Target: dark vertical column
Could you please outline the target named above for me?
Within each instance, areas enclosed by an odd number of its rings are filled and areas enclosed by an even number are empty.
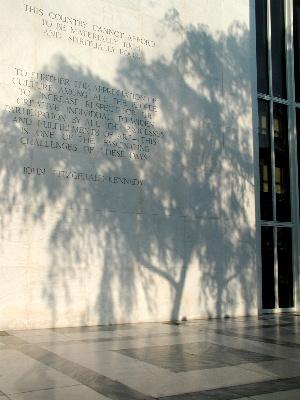
[[[256,45],[257,67],[257,89],[259,93],[269,94],[269,83],[268,62],[268,52],[267,17],[267,0],[261,0],[255,2],[256,17]]]
[[[295,101],[300,103],[300,47],[300,0],[294,0],[293,5],[293,27],[294,49],[294,68],[295,88]]]
[[[286,99],[287,94],[286,83],[286,65],[285,42],[285,21],[284,4],[284,0],[271,0],[271,48],[272,70],[272,80],[273,96],[282,98]]]
[[[294,306],[293,295],[293,283],[292,242],[292,232],[291,228],[281,227],[277,229],[277,248],[278,270],[278,292],[279,308],[288,308]]]
[[[275,298],[274,263],[274,249],[273,228],[264,226],[261,229],[261,246],[262,268],[262,301],[264,309],[271,309],[275,308]]]

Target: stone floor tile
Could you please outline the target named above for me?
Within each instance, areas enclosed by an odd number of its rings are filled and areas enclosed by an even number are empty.
[[[268,394],[266,394],[250,397],[250,399],[255,400],[299,400],[300,398],[300,389],[295,389],[297,390],[290,390],[277,392],[273,392]]]
[[[228,365],[237,365],[248,362],[260,362],[264,361],[275,360],[271,355],[260,354],[260,353],[218,345],[207,342],[196,342],[174,345],[156,346],[120,350],[120,353],[136,359],[168,369],[174,372],[185,372],[193,370],[199,370],[211,368],[222,367]]]
[[[300,361],[296,361],[284,359],[284,360],[267,361],[259,363],[252,363],[241,365],[241,367],[250,370],[254,371],[259,373],[268,374],[274,377],[281,378],[288,378],[298,376],[300,376]]]
[[[113,400],[152,400],[159,397],[164,400],[240,400],[244,399],[273,400],[289,400],[300,399],[300,316],[286,314],[281,316],[270,315],[257,317],[190,321],[179,324],[165,323],[131,324],[103,327],[58,328],[54,329],[8,332],[0,336],[0,391],[0,400],[6,395],[13,400],[78,400],[102,400],[106,398]]]
[[[170,380],[167,382],[157,382],[157,391],[156,395],[163,397],[164,396],[170,396],[174,394],[180,394],[192,392],[202,391],[225,388],[238,385],[253,383],[255,384],[263,381],[267,381],[273,379],[268,375],[264,375],[260,373],[256,373],[252,371],[248,371],[236,366],[228,366],[230,367],[225,367],[205,370],[180,373],[176,374],[176,379]]]
[[[78,386],[52,389],[36,391],[10,395],[10,400],[110,400],[110,399],[96,392],[89,388],[82,385]]]
[[[32,390],[36,390],[52,388],[63,386],[72,386],[78,384],[75,380],[35,360],[34,360],[15,350],[5,350],[1,352],[0,363],[0,389],[6,394],[18,393]]]

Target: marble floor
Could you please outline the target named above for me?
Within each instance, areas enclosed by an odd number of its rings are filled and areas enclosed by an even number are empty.
[[[233,399],[278,400],[300,400],[300,314],[284,314],[280,316],[266,315],[259,317],[188,321],[178,325],[168,323],[104,326],[0,332],[0,399],[25,400],[147,400],[153,399],[168,400],[229,400]]]

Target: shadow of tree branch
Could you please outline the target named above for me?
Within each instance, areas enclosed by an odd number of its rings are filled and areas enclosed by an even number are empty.
[[[51,326],[60,325],[65,317],[73,324],[80,312],[80,324],[127,322],[145,319],[179,319],[189,312],[189,303],[193,304],[189,316],[219,316],[250,313],[255,307],[255,235],[251,211],[254,187],[253,180],[252,134],[249,130],[249,100],[248,57],[249,33],[246,27],[237,23],[233,24],[227,33],[211,34],[205,25],[184,26],[176,9],[171,9],[165,18],[165,25],[181,38],[171,60],[160,58],[147,63],[122,58],[117,73],[117,87],[134,93],[150,93],[158,99],[160,116],[154,128],[165,133],[155,148],[153,160],[137,160],[106,157],[100,152],[79,156],[71,151],[44,149],[17,144],[23,130],[18,122],[12,123],[12,113],[7,111],[1,114],[0,124],[3,140],[0,145],[1,204],[10,204],[1,226],[6,230],[21,220],[19,236],[28,235],[28,268],[41,271],[46,264],[47,272],[29,275],[35,299],[31,304],[37,306],[41,295],[51,313]],[[67,179],[55,176],[50,177],[21,175],[20,170],[27,165],[41,165],[47,170],[92,171],[102,176],[121,176],[143,179],[143,186],[114,185]],[[112,86],[87,69],[71,63],[61,54],[42,70],[95,86]],[[110,112],[110,119],[119,126],[119,132],[126,132],[126,126],[120,121],[118,112]],[[145,111],[135,108],[136,118],[145,119]],[[86,117],[78,115],[80,126],[87,127]],[[39,93],[32,90],[30,100],[37,101]],[[36,240],[41,245],[33,251],[30,245]],[[44,119],[42,115],[33,117],[36,124]],[[54,84],[54,92],[59,93],[60,86]],[[42,279],[42,289],[36,280]]]

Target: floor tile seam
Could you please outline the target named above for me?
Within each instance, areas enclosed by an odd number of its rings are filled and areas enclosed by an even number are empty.
[[[24,332],[22,330],[21,334],[19,331],[10,331],[9,336],[11,336],[16,337],[21,339],[25,339],[28,337],[57,337],[66,338],[67,336],[66,334],[62,333],[51,332],[46,329],[45,330],[45,331],[40,332],[35,332],[35,330],[28,330]]]
[[[176,379],[177,375],[178,372],[175,372],[167,368],[160,365],[155,364],[136,358],[129,356],[118,351],[115,351],[118,357],[118,361],[120,364],[123,362],[126,364],[132,364],[135,366],[133,367],[141,368],[149,375],[156,377],[159,373],[161,377],[163,375],[168,379]],[[132,368],[132,365],[129,367]]]
[[[69,345],[79,343],[88,343],[115,342],[119,342],[137,339],[159,338],[164,337],[175,336],[173,337],[180,336],[179,332],[175,334],[165,334],[149,336],[143,336],[145,337],[139,336],[140,337],[132,336],[123,336],[125,337],[120,336],[112,338],[96,338],[78,339],[70,338],[70,340],[64,341],[58,341],[54,343],[50,341],[48,342],[44,341],[40,342],[28,342],[30,343],[40,345],[42,345],[57,344],[55,343]]]
[[[246,351],[244,352],[253,353],[263,357],[268,358],[269,359],[252,360],[254,361],[249,360],[233,361],[225,360],[227,361],[221,360],[219,362],[225,364],[221,366],[240,366],[244,364],[252,363],[255,364],[263,362],[274,361],[282,361],[283,359],[278,357],[270,356],[269,356],[255,352]],[[198,359],[201,354],[193,353],[189,351],[183,351],[182,353],[192,357],[194,359]],[[206,362],[212,363],[215,361],[211,359],[210,359]],[[209,368],[205,368],[203,369],[208,369]],[[133,356],[128,356],[131,357]]]
[[[154,345],[147,346],[147,344],[144,345],[146,346],[135,348],[137,347],[116,348],[109,348],[91,349],[91,352],[96,353],[107,352],[112,351],[117,353],[121,353],[124,350],[139,349],[155,347],[160,347],[160,345]],[[268,356],[268,352],[263,353],[259,350],[254,349],[256,350],[255,351],[251,350],[244,350],[247,352],[254,353],[260,356]],[[231,348],[237,351],[243,351],[243,349],[241,346],[237,347],[232,347],[233,346],[229,344],[223,346],[231,349]],[[272,356],[274,360],[286,359],[285,357],[281,356],[274,357]],[[179,346],[182,344],[178,343],[178,344],[174,343],[176,344],[167,344],[162,346]],[[186,342],[188,343],[183,343],[183,345],[187,344],[193,344],[202,343],[200,342]],[[37,344],[28,343],[28,345],[29,345],[33,346]],[[260,362],[264,360],[262,360],[256,360],[256,362]],[[18,348],[14,346],[14,349],[18,350]],[[51,351],[51,348],[50,350],[46,348],[45,346],[46,350]],[[219,345],[216,343],[211,342],[214,344]],[[42,344],[46,346],[44,343]],[[233,365],[235,365],[234,362]],[[190,354],[192,353],[187,353]]]
[[[106,347],[110,342],[98,342],[100,346],[102,343],[104,347],[88,350],[93,352],[112,351],[118,351],[130,349],[136,349],[149,348],[158,347],[173,346],[189,344],[202,343],[208,342],[208,340],[196,340],[193,336],[190,340],[184,341],[160,343],[158,344],[152,341],[153,337],[150,342],[145,341],[145,339],[141,339],[141,341],[132,339],[128,340],[112,342],[112,346]],[[119,344],[125,345],[120,347],[115,348],[114,346]],[[46,345],[46,343],[40,343],[40,346]],[[65,345],[62,341],[59,345]],[[212,345],[216,343],[210,342]],[[83,344],[82,342],[77,344]],[[75,344],[77,343],[72,343]],[[137,345],[138,342],[138,347]]]
[[[257,335],[253,335],[241,333],[235,332],[237,331],[223,330],[217,329],[213,331],[216,335],[221,335],[238,338],[256,339],[260,339],[275,340],[277,339],[267,338],[262,338],[262,337]]]
[[[283,359],[279,358],[275,358],[273,357],[272,359],[262,360],[253,361],[249,361],[245,362],[246,361],[236,363],[227,361],[226,365],[223,366],[227,367],[226,366],[230,367],[234,367],[234,366],[245,369],[243,366],[251,363],[255,365],[257,365],[264,362],[270,362],[283,361]],[[268,372],[264,372],[265,375],[268,375]],[[252,370],[252,372],[258,372],[253,370]],[[270,376],[274,377],[273,375]],[[247,369],[250,370],[252,369]]]
[[[70,333],[82,333],[89,332],[87,333],[104,332],[123,332],[127,330],[129,331],[142,332],[149,331],[149,329],[155,330],[164,328],[165,330],[167,324],[163,323],[149,323],[144,323],[129,324],[109,325],[96,325],[86,326],[64,327],[43,328],[31,329],[7,330],[7,332],[13,334],[14,332],[18,333],[19,332],[28,332],[33,331],[31,332],[43,331],[51,333],[63,334]],[[173,327],[176,328],[176,326]]]
[[[254,372],[259,373],[255,368],[251,368],[249,365],[248,367],[246,366],[250,363],[245,363],[247,364],[242,364],[238,365],[238,367],[244,369],[244,370]],[[270,376],[270,378],[275,379],[281,379],[279,374],[273,373],[269,371],[264,371],[263,374],[266,375]],[[253,367],[256,365],[260,366],[260,365],[259,361],[258,363],[252,363],[254,364]],[[274,361],[283,361],[279,359]],[[291,378],[295,376],[289,376],[291,377],[287,377],[287,378]]]
[[[30,351],[24,349],[19,351],[37,361],[63,374],[76,381],[80,384],[86,386],[102,395],[107,395],[113,399],[118,400],[118,397],[111,397],[111,391],[109,387],[116,385],[118,389],[125,393],[129,392],[131,397],[127,400],[152,400],[153,398],[118,381],[110,378],[97,372],[65,358],[55,353],[35,345],[33,345],[34,349],[44,353],[44,356],[50,356],[50,361],[42,360],[43,357],[36,356]],[[82,372],[96,378],[96,385],[91,383],[89,377],[88,379],[83,376]],[[104,387],[101,391],[96,388],[97,384]],[[56,360],[56,364],[51,360],[51,357]],[[98,381],[102,379],[102,383]],[[77,369],[76,373],[73,372]],[[105,390],[105,386],[107,386]]]
[[[260,338],[247,335],[241,336],[243,335],[239,335],[222,332],[216,332],[216,335],[219,336],[224,336],[232,338],[247,340],[254,342],[261,343],[270,344],[278,347],[285,348],[283,347],[298,349],[300,350],[300,343],[299,346],[294,346],[293,343],[289,342],[287,342],[291,345],[287,345],[280,343],[274,343],[267,340],[263,340]]]
[[[128,326],[121,325],[119,329],[114,328],[110,329],[106,326],[96,326],[78,327],[50,328],[40,329],[24,330],[20,330],[0,331],[0,332],[6,332],[6,334],[11,334],[15,336],[19,336],[13,334],[19,332],[42,331],[64,335],[71,333],[77,333],[86,332],[90,333],[97,332],[122,332],[125,330],[129,330],[144,331],[144,328],[137,324],[137,326],[134,326],[135,324],[132,325]],[[182,327],[196,327],[194,328],[205,326],[214,329],[214,328],[209,326],[211,322],[200,323],[189,321],[190,322],[180,324],[177,326]],[[249,321],[252,321],[250,327],[260,327],[263,326],[253,320],[245,320],[246,325],[243,325],[243,320],[232,320],[232,325],[237,323],[242,326],[246,326]],[[270,325],[266,325],[265,324],[266,328],[272,327],[283,326],[291,326],[295,325],[295,321],[289,321]],[[167,324],[158,322],[157,327],[164,326]],[[268,319],[260,319],[264,321],[268,321]],[[178,327],[174,324],[174,328]],[[169,326],[173,324],[168,323]]]
[[[176,373],[177,379],[181,378],[185,378],[185,379],[189,378],[193,376],[199,372],[206,373],[209,379],[214,378],[217,374],[225,375],[231,378],[233,374],[241,372],[240,369],[240,365],[222,365],[224,366],[219,366],[212,368],[208,368],[200,370],[195,369],[195,370],[180,372]],[[262,372],[250,371],[256,375],[259,375],[258,380],[254,383],[267,382],[271,380],[280,379],[277,377],[271,376]],[[227,385],[218,387],[218,385],[211,386],[209,383],[209,388],[202,390],[207,390],[222,389],[230,386]],[[251,380],[245,383],[238,383],[235,385],[249,385],[253,383],[252,381]]]
[[[254,394],[250,394],[250,396],[258,396],[262,394],[268,394],[272,393],[281,392],[298,389],[300,389],[300,381],[298,382],[293,382],[293,380],[298,379],[300,379],[300,375],[295,377],[283,378],[279,378],[263,381],[257,383],[258,386],[267,385],[272,385],[269,390],[264,389],[259,392]],[[239,395],[238,389],[239,385],[231,387],[228,387],[228,391],[231,393],[237,394]],[[289,385],[291,386],[283,386],[287,383],[291,384]],[[284,385],[281,387],[276,387],[279,385]],[[247,386],[247,384],[243,385],[240,386]],[[249,387],[252,384],[248,385]]]
[[[192,395],[205,396],[209,399],[214,399],[214,393],[222,391],[227,394],[234,396],[232,399],[248,398],[253,399],[253,396],[257,396],[261,395],[287,391],[291,390],[300,389],[300,380],[296,388],[294,384],[293,387],[284,387],[280,389],[274,388],[277,390],[272,390],[260,389],[259,391],[259,386],[265,385],[269,385],[279,383],[284,383],[296,378],[300,378],[300,376],[291,378],[275,379],[266,380],[252,383],[239,385],[227,386],[219,387],[211,389],[198,391],[188,392],[182,394],[162,396],[159,397],[159,400],[165,400],[169,399],[180,400],[184,400],[185,396]],[[257,385],[256,393],[246,394],[248,393],[241,393],[241,389],[246,388],[253,385]],[[254,389],[249,388],[250,391]],[[240,397],[234,397],[238,395]],[[229,397],[226,398],[229,400]]]
[[[228,344],[228,343],[224,344],[222,340],[223,338],[228,339],[228,338],[233,339],[238,339],[243,340],[247,342],[246,345],[253,345],[253,343],[252,342],[256,343],[256,341],[251,341],[250,339],[240,337],[236,337],[232,336],[233,335],[218,333],[220,334],[216,334],[216,338],[210,338],[209,340],[212,344],[216,344],[222,346],[230,348],[228,349],[238,350],[236,351],[242,350],[261,355],[269,355],[269,351],[262,352],[261,349],[250,350],[248,349],[244,350],[245,348],[245,344],[236,344],[236,342]],[[280,359],[286,359],[283,357],[278,357],[278,356],[275,358]],[[274,344],[268,343],[265,344],[269,344],[273,345]]]
[[[174,325],[171,321],[163,321],[159,322],[131,323],[120,324],[104,325],[98,325],[66,327],[52,327],[35,329],[31,329],[34,331],[39,330],[43,330],[53,332],[65,330],[96,331],[122,331],[127,329],[130,330],[136,329],[137,330],[143,330],[147,327],[157,328],[158,327],[164,327],[167,325]],[[227,319],[218,318],[208,319],[192,319],[182,323],[178,326],[189,325],[208,325],[212,323],[217,323],[220,321],[225,323],[229,323],[229,320],[232,324],[239,323],[239,324],[246,323],[244,324],[250,323],[259,325],[259,321],[278,321],[278,319],[272,315],[258,315],[260,316],[234,317]],[[280,320],[284,322],[290,323],[294,323],[296,317],[300,317],[300,314],[295,313],[295,314],[280,316]],[[24,329],[13,330],[4,330],[7,332],[30,331],[30,329]],[[279,322],[277,325],[281,323]]]
[[[280,341],[270,338],[264,338],[256,337],[248,335],[246,335],[242,338],[252,340],[257,342],[269,344],[273,344],[277,346],[286,347],[293,349],[300,349],[300,344],[292,342]]]
[[[272,338],[265,338],[255,335],[241,335],[228,333],[227,335],[231,337],[233,337],[247,339],[264,343],[274,344],[276,345],[288,347],[293,348],[299,348],[300,350],[300,343],[284,341]]]
[[[145,331],[145,328],[138,328],[135,330],[132,328],[125,327],[118,329],[109,329],[104,327],[104,326],[100,328],[90,326],[92,327],[88,327],[58,328],[51,328],[52,332],[60,334],[85,333],[106,332],[106,333],[110,332],[114,333],[119,332],[124,332],[125,330],[132,331],[141,332]]]
[[[170,370],[174,373],[179,373],[200,370],[208,370],[214,368],[222,368],[228,366],[239,366],[243,364],[254,363],[252,364],[268,361],[275,361],[282,360],[282,358],[272,356],[254,351],[233,348],[229,346],[222,346],[212,343],[212,345],[216,347],[213,352],[207,351],[212,355],[204,362],[198,362],[200,354],[191,350],[193,349],[184,348],[189,346],[190,343],[185,343],[182,345],[169,345],[165,347],[174,347],[176,351],[176,347],[180,346],[180,352],[184,356],[186,361],[193,362],[196,364],[188,367],[189,371],[180,367],[173,369],[166,365],[162,368]],[[129,357],[139,361],[148,363],[158,367],[158,363],[146,357],[141,357],[139,353],[142,349],[138,348],[114,350],[113,351],[127,357]],[[220,347],[223,348],[227,352],[222,359],[218,358],[216,353],[220,351]],[[202,342],[195,342],[196,345]],[[233,359],[229,358],[233,354]],[[230,353],[232,348],[233,353]],[[160,347],[159,345],[154,347]],[[229,357],[227,356],[229,351]]]
[[[76,379],[78,378],[73,376],[71,376]],[[37,346],[31,346],[33,348]],[[84,382],[81,383],[86,384]],[[52,367],[53,367],[53,366],[52,365]],[[64,372],[64,371],[63,370],[63,372]]]
[[[174,329],[174,332],[158,331],[157,335],[182,333],[185,329],[194,330],[197,332],[201,331],[205,332],[209,330],[220,330],[224,331],[232,329],[241,328],[239,329],[248,328],[251,330],[253,328],[263,328],[265,329],[282,327],[283,328],[287,328],[294,327],[296,324],[289,323],[284,324],[260,325],[253,324],[249,326],[241,325],[218,327],[208,325],[180,325],[178,329]],[[68,337],[73,334],[82,334],[105,333],[109,333],[117,335],[121,335],[127,329],[113,330],[105,330],[101,329],[89,330],[79,330],[69,331],[73,328],[70,328],[70,330],[61,332],[56,330],[57,329],[49,330],[45,329],[45,332],[40,332],[36,333],[35,330],[30,330],[22,331],[22,335],[18,331],[2,331],[5,332],[5,336],[25,337],[28,336],[44,336],[53,334],[54,335],[60,335],[66,337]],[[135,336],[144,335],[145,331],[144,329],[137,330],[129,329],[128,332],[135,332]],[[34,334],[30,335],[30,331]],[[296,325],[299,326],[300,328],[300,323]],[[0,336],[2,335],[0,330]]]
[[[4,352],[10,350],[20,351],[20,347],[21,348],[25,345],[23,344],[13,345],[9,344],[2,348],[0,348],[0,352]],[[30,345],[29,342],[28,345]]]
[[[244,325],[240,324],[242,325],[234,325],[218,327],[209,326],[205,327],[198,327],[198,329],[216,330],[225,331],[229,331],[233,332],[238,333],[237,330],[244,330],[246,329],[250,331],[255,330],[259,330],[257,329],[264,330],[268,331],[272,329],[284,328],[282,329],[298,326],[298,323],[297,325],[293,324],[282,324],[262,325],[256,324],[248,325]]]
[[[267,329],[271,328],[284,327],[298,325],[298,323],[290,322],[282,322],[284,323],[262,324],[252,325],[252,327],[259,328]],[[251,327],[247,327],[250,328],[251,330]]]
[[[8,340],[13,340],[22,342],[22,341],[26,342],[26,340],[24,340],[24,339],[17,336],[11,335],[7,335],[9,336],[0,336],[0,343],[5,343],[6,338]]]
[[[64,385],[58,386],[54,386],[43,388],[36,389],[32,390],[21,391],[15,392],[7,392],[7,396],[24,394],[38,392],[47,391],[55,389],[61,389],[68,388],[72,387],[83,386],[81,383],[78,383],[74,384]]]
[[[0,336],[0,344],[4,345],[4,347],[0,347],[0,351],[3,350],[8,350],[16,349],[21,346],[28,345],[26,344],[30,345],[31,343],[19,338],[15,336],[10,335],[8,336]],[[16,339],[15,340],[15,343],[6,343],[3,338],[7,338],[7,337]]]

